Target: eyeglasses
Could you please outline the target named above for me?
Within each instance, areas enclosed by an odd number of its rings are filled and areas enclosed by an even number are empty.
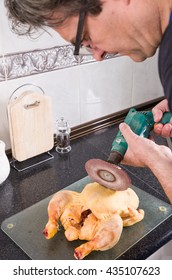
[[[79,17],[77,31],[75,44],[74,53],[74,57],[75,55],[76,59],[80,59],[80,56],[82,59],[82,56],[89,56],[93,54],[92,49],[90,46],[83,46],[82,43],[83,40],[82,37],[84,25],[84,22],[86,13],[87,12],[83,11],[81,13],[80,11]],[[124,56],[119,53],[109,54],[108,53],[104,56],[108,58],[111,57],[113,58],[116,57]]]
[[[84,21],[86,13],[87,12],[83,11],[81,13],[80,11],[78,25],[77,30],[76,39],[75,43],[74,56],[79,57],[85,55],[83,56],[88,55],[92,55],[92,49],[90,47],[86,47],[82,45],[82,36],[84,24]]]

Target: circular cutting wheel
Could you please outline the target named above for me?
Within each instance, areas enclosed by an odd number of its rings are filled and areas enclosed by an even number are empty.
[[[131,181],[127,173],[118,166],[115,165],[104,161],[99,159],[91,159],[86,162],[85,167],[86,170],[91,179],[96,182],[110,189],[118,191],[122,191],[127,189],[131,185]]]

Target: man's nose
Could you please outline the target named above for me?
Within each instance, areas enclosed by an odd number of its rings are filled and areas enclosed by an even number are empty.
[[[91,40],[83,40],[82,43],[83,45],[90,48],[91,50],[92,56],[98,61],[99,61],[103,60],[106,53],[107,52],[105,52],[98,48],[96,46]]]
[[[93,49],[93,54],[94,60],[95,58],[98,62],[99,61],[103,60],[106,53],[106,52],[103,51],[97,48]]]

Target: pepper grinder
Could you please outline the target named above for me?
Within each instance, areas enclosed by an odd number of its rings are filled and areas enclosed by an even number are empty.
[[[56,151],[59,153],[64,154],[62,153],[67,153],[71,151],[70,140],[70,134],[71,130],[67,121],[66,122],[62,116],[60,119],[56,121],[57,135],[57,142]]]

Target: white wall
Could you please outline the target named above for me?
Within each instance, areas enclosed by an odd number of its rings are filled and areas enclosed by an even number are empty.
[[[4,54],[11,53],[26,51],[33,49],[46,48],[51,47],[57,45],[61,45],[65,43],[66,42],[62,39],[60,37],[55,31],[49,29],[47,33],[46,32],[43,34],[39,36],[39,34],[35,35],[33,39],[30,38],[25,36],[18,36],[14,33],[11,30],[10,25],[8,21],[6,9],[5,9],[3,0],[0,0],[0,9],[1,13],[0,20],[0,54]],[[40,35],[42,32],[41,30]]]
[[[163,95],[158,75],[157,66],[157,54],[152,58],[142,63],[134,63],[128,57],[123,57],[108,59],[102,62],[87,61],[91,63],[85,63],[78,65],[72,59],[70,54],[70,63],[67,56],[62,58],[63,67],[56,70],[47,72],[47,70],[29,75],[24,75],[19,78],[15,74],[14,68],[11,76],[9,64],[13,62],[10,55],[33,51],[39,49],[43,50],[49,48],[69,44],[61,39],[58,34],[51,30],[50,31],[51,36],[45,33],[35,40],[24,37],[20,38],[11,32],[3,5],[3,1],[0,0],[0,8],[1,12],[0,23],[1,28],[0,37],[0,62],[1,66],[0,81],[0,139],[6,143],[6,149],[10,148],[9,130],[6,109],[9,99],[14,90],[25,83],[32,83],[43,88],[46,94],[52,96],[53,110],[53,117],[54,121],[63,115],[69,122],[71,127],[115,112],[153,99]],[[24,74],[27,69],[27,63],[22,69]],[[5,69],[5,74],[1,76],[3,66]],[[16,73],[19,67],[15,61]],[[58,53],[58,59],[60,59],[60,53]],[[71,67],[68,67],[72,60]]]

